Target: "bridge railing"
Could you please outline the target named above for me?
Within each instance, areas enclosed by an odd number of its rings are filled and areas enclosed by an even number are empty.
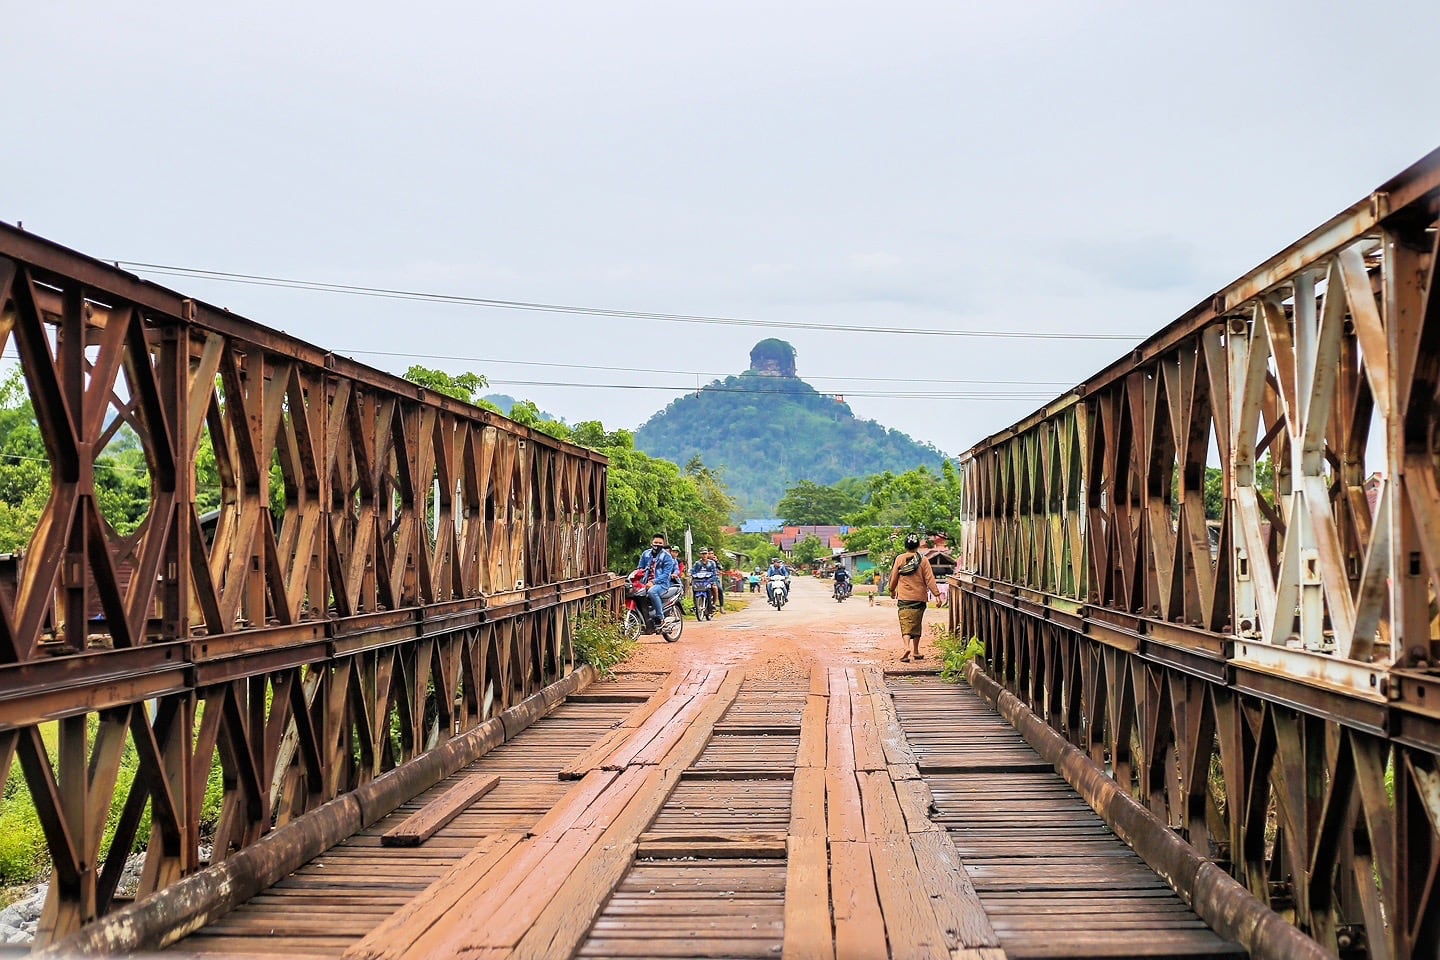
[[[1435,614],[1440,588],[1440,292],[1435,283],[1440,157],[1436,152],[1146,340],[1128,355],[1021,422],[978,444],[963,456],[965,572],[955,578],[952,627],[986,641],[988,670],[1209,856],[1330,949],[1366,944],[1372,956],[1411,957],[1440,941],[1440,635]]]
[[[605,458],[137,278],[8,226],[0,225],[0,351],[18,358],[22,389],[10,395],[6,457],[35,471],[37,512],[27,544],[0,566],[0,782],[18,766],[38,813],[55,869],[38,941],[52,942],[113,908],[128,851],[150,831],[139,897],[242,849],[273,829],[466,731],[576,668],[570,624],[582,605],[619,602],[615,579],[606,572]],[[203,852],[202,824],[214,830]]]

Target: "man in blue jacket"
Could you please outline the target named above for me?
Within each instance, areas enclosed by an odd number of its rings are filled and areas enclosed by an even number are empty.
[[[657,533],[653,538],[650,549],[642,553],[637,568],[645,573],[645,578],[650,584],[647,593],[652,602],[654,610],[654,622],[658,625],[664,621],[664,610],[663,595],[671,586],[678,571],[678,563],[666,548],[666,537]]]

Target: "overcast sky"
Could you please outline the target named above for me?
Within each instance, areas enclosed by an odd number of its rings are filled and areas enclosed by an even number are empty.
[[[0,26],[0,71],[5,89],[0,218],[96,257],[468,296],[785,322],[943,329],[1150,334],[1440,144],[1440,3],[1433,2],[916,2],[411,2],[13,2]],[[1127,351],[1127,342],[928,337],[606,319],[362,298],[157,276],[151,279],[395,373],[412,363],[477,373],[565,418],[634,428],[688,385],[745,369],[752,344],[772,334],[797,346],[799,374],[867,416],[956,454]],[[521,365],[520,361],[684,371],[681,375]],[[507,380],[675,387],[669,390],[524,385]],[[893,398],[894,392],[983,395],[983,399]],[[835,378],[915,378],[912,384]]]

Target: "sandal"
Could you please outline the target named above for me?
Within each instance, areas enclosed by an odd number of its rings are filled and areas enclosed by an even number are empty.
[[[911,654],[907,652],[900,657],[900,662],[907,663],[911,661]]]
[[[924,654],[915,654],[914,659],[918,661],[925,659]]]

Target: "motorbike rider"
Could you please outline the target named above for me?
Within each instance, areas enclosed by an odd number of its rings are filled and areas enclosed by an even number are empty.
[[[649,585],[646,592],[652,602],[654,614],[654,623],[658,625],[663,622],[665,617],[663,597],[673,584],[678,576],[679,563],[666,548],[666,538],[658,533],[652,537],[651,547],[642,553],[636,568],[642,572]]]
[[[851,588],[849,571],[842,565],[836,568],[834,574],[835,588],[837,593],[848,591]]]
[[[720,609],[720,600],[718,594],[720,582],[720,569],[713,550],[707,547],[702,550],[700,559],[693,564],[690,570],[692,585],[697,594],[709,592],[716,609]]]
[[[782,558],[777,557],[773,559],[763,578],[768,600],[772,598],[777,585],[784,589],[788,589],[788,585],[783,578],[788,578],[789,574],[788,568]]]

